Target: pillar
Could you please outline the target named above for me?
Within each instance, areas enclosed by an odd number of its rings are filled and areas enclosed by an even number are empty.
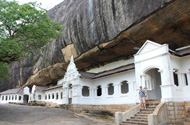
[[[89,92],[89,97],[93,98],[91,97],[95,96],[93,94],[93,89],[91,88],[89,88],[90,94]]]
[[[145,79],[146,75],[144,74],[142,75],[141,76],[141,82],[142,88],[145,88]]]
[[[114,95],[115,97],[119,97],[119,96],[121,93],[121,84],[120,83],[116,83],[115,85],[114,83]]]
[[[102,98],[106,99],[106,96],[109,94],[106,93],[107,85],[101,85],[102,94],[101,97]]]
[[[171,55],[167,54],[163,56],[162,72],[161,74],[162,76],[162,85],[174,85],[173,71],[172,71],[171,67],[170,56]]]
[[[187,72],[187,76],[188,86],[190,86],[190,72]]]
[[[178,82],[179,86],[184,86],[183,74],[184,73],[178,72],[176,73],[178,78]]]

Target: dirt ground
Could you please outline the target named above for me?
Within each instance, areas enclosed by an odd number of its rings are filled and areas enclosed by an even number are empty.
[[[93,114],[82,112],[84,113],[75,113],[62,109],[58,108],[54,108],[37,106],[18,105],[12,104],[0,104],[0,125],[46,125],[92,125],[115,125],[113,117],[108,116],[104,116],[97,114]]]

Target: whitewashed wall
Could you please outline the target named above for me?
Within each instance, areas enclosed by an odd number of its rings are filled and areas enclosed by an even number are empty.
[[[137,83],[141,84],[136,86],[138,86],[142,85],[144,87],[145,76],[147,71],[153,68],[158,68],[161,75],[161,89],[162,101],[181,101],[188,100],[189,97],[185,93],[185,91],[190,91],[189,86],[184,85],[184,78],[182,75],[187,72],[188,82],[189,80],[189,76],[188,72],[189,66],[189,56],[185,57],[178,57],[174,56],[169,53],[169,49],[167,44],[162,45],[154,43],[150,41],[147,41],[135,56],[135,67],[136,79]],[[177,72],[179,84],[179,86],[174,85],[174,78],[173,73],[174,69],[175,69],[179,70]]]
[[[179,57],[172,55],[171,56],[172,68],[178,71],[176,73],[178,77],[178,80],[179,86],[176,86],[176,85],[172,88],[173,94],[173,100],[176,101],[190,101],[190,93],[189,95],[190,87],[190,70],[189,72],[190,66],[190,56]],[[184,74],[188,75],[187,76],[187,84],[186,82]]]
[[[57,88],[45,91],[44,98],[43,96],[44,101],[51,102],[58,104],[63,104],[63,100],[62,96],[64,95],[60,95],[63,93],[62,86],[61,88]],[[57,99],[56,94],[58,94],[58,98]],[[47,97],[47,99],[45,99],[45,94]],[[54,98],[52,98],[53,96],[52,95],[54,94]],[[49,96],[50,94],[50,98],[49,100]]]
[[[35,84],[32,89],[31,98],[32,101],[42,101],[55,103],[60,104],[64,103],[63,102],[63,100],[61,95],[63,91],[62,88],[63,87],[51,89],[50,90],[42,91],[37,90]],[[56,96],[56,95],[58,92],[58,100]],[[38,97],[42,96],[41,97],[41,98]],[[53,96],[54,94],[54,98]]]
[[[67,68],[67,71],[63,79],[57,82],[64,86],[61,88],[57,88],[45,91],[31,91],[34,92],[37,100],[38,95],[41,95],[41,101],[46,101],[61,104],[69,104],[69,98],[72,98],[72,104],[91,104],[95,105],[106,104],[130,104],[134,103],[139,102],[138,95],[140,85],[144,87],[147,75],[152,77],[151,81],[153,85],[153,88],[148,90],[151,98],[159,98],[161,97],[156,97],[157,94],[161,95],[162,101],[190,101],[190,94],[188,94],[190,90],[190,56],[181,57],[177,57],[170,54],[169,49],[167,44],[162,45],[149,41],[147,41],[141,48],[135,56],[136,57],[126,60],[122,60],[113,62],[100,67],[89,70],[88,72],[92,72],[96,73],[116,68],[128,64],[135,63],[135,70],[131,70],[107,76],[96,79],[81,79],[79,73],[72,57],[70,63]],[[129,86],[129,92],[125,94],[121,93],[121,81],[127,81]],[[178,70],[178,74],[179,86],[174,85],[174,80],[173,73],[174,69]],[[114,95],[108,95],[108,84],[113,83],[114,89]],[[89,96],[83,96],[82,93],[83,86],[87,86],[89,91]],[[97,86],[101,85],[102,95],[97,97]],[[185,80],[182,74],[187,73],[188,85],[184,84]],[[155,69],[155,75],[151,74],[150,70]],[[59,99],[56,99],[56,93],[60,94],[59,95]],[[61,92],[63,92],[63,98],[61,98]],[[54,92],[54,99],[52,99],[52,95]],[[47,99],[45,99],[45,95],[47,95]],[[159,79],[156,77],[162,77]],[[50,94],[50,99],[48,98]],[[159,82],[159,84],[156,83]]]
[[[23,103],[23,95],[21,94],[3,94],[3,96],[2,94],[0,99],[1,101],[0,102],[3,103],[7,103],[11,102],[18,103]],[[6,98],[7,96],[7,100]],[[19,98],[20,96],[20,100]],[[4,98],[4,99],[3,100],[3,98]]]
[[[77,98],[73,98],[75,103],[80,104],[96,104],[94,105],[103,104],[129,104],[133,103],[133,105],[136,101],[134,97],[135,95],[135,74],[134,70],[130,70],[132,71],[127,71],[113,75],[107,76],[100,78],[94,80],[80,79],[80,90],[77,103],[74,100]],[[121,82],[123,81],[127,81],[129,90],[126,94],[122,94],[121,91]],[[89,88],[89,96],[87,97],[82,95],[82,90],[83,86],[88,86]],[[108,84],[111,84],[109,83],[113,83],[114,89],[114,94],[112,95],[108,95]],[[100,85],[102,90],[102,94],[101,96],[97,96],[97,86],[98,86]]]
[[[109,63],[103,66],[89,70],[88,72],[97,73],[108,70],[114,69],[119,67],[122,66],[134,63],[134,59],[132,56],[132,58],[125,60],[121,60]]]

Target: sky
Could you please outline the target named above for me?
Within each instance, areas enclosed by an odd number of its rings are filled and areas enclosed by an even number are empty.
[[[19,4],[29,3],[27,2],[33,2],[37,1],[37,3],[42,3],[41,7],[46,9],[47,10],[51,9],[52,8],[56,5],[62,2],[63,1],[65,0],[14,0],[19,2]],[[11,1],[13,0],[8,0]]]

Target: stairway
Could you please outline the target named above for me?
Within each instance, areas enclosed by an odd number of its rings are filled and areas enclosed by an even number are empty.
[[[148,108],[144,109],[140,109],[140,111],[134,116],[129,119],[128,119],[120,124],[121,125],[148,125],[148,115],[153,113],[154,110],[160,102],[161,101],[153,100],[147,100],[146,103],[146,107]]]

